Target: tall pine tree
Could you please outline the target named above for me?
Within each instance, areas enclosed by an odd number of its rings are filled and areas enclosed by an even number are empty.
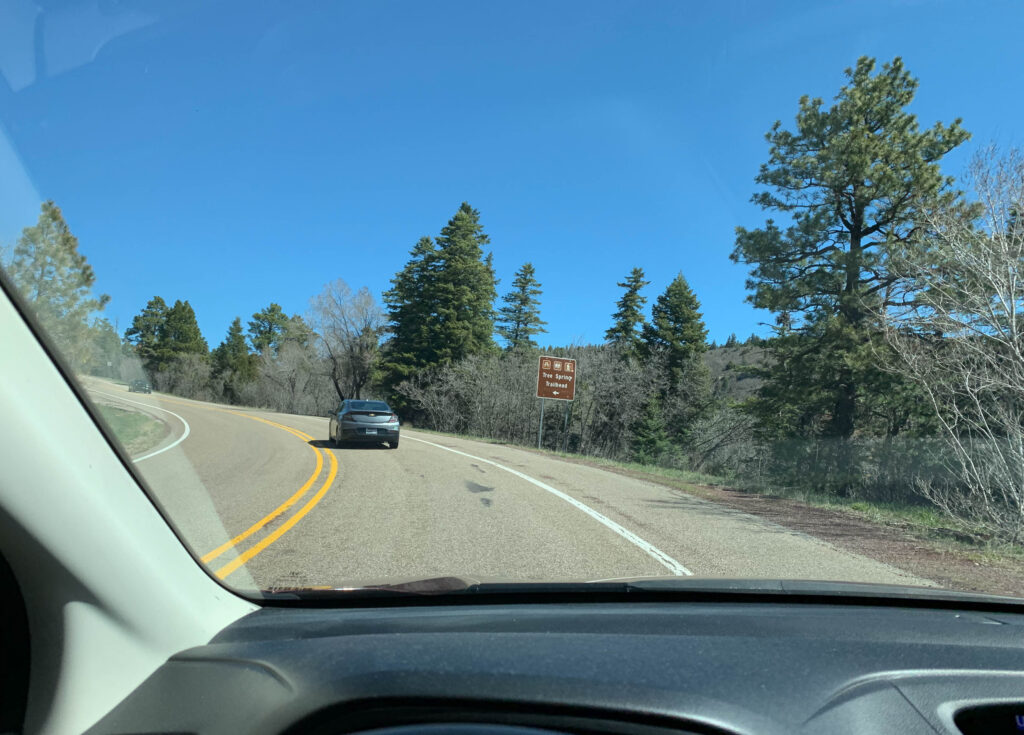
[[[710,372],[702,357],[707,348],[707,332],[700,309],[699,301],[680,272],[652,304],[651,321],[642,329],[647,354],[660,354],[665,361],[667,384],[661,395],[661,407],[668,433],[678,442],[685,441],[697,419],[704,415],[711,402],[711,387]]]
[[[491,254],[484,255],[484,246],[490,242],[479,220],[479,212],[464,202],[436,239],[422,238],[412,250],[409,262],[392,280],[392,288],[384,294],[392,333],[382,364],[386,382],[392,387],[417,372],[439,364],[458,361],[469,355],[493,350],[495,288],[496,284]]]
[[[254,379],[256,368],[254,357],[249,351],[240,318],[236,317],[233,321],[224,340],[211,354],[214,374],[224,379],[224,392],[230,402],[238,402],[240,387]]]
[[[665,351],[670,370],[679,371],[693,358],[702,354],[707,350],[707,332],[700,309],[699,301],[680,272],[652,305],[651,321],[643,326],[643,338],[648,349]]]
[[[208,346],[199,329],[194,310],[188,301],[177,300],[167,312],[164,322],[160,330],[156,349],[155,366],[157,371],[167,370],[179,355],[194,354],[204,356],[208,355]]]
[[[252,320],[248,322],[250,341],[255,352],[259,354],[269,350],[276,354],[289,329],[289,318],[284,312],[280,305],[272,302],[269,306],[260,311],[253,314]]]
[[[385,352],[382,368],[391,387],[414,374],[418,370],[437,362],[437,352],[434,335],[437,330],[436,315],[434,311],[434,276],[437,264],[435,244],[430,237],[422,237],[410,251],[410,258],[405,267],[391,281],[393,287],[382,295],[388,312],[391,336]]]
[[[13,283],[32,305],[37,319],[66,358],[78,369],[88,361],[91,354],[89,316],[102,309],[109,300],[107,295],[95,296],[92,291],[95,280],[94,271],[78,248],[78,240],[71,232],[59,207],[52,200],[41,204],[41,212],[36,225],[24,229],[14,248],[7,272]]]
[[[125,332],[124,341],[131,346],[135,354],[141,361],[146,370],[151,373],[155,372],[157,367],[156,363],[158,345],[167,315],[168,308],[165,301],[159,296],[154,296],[139,314],[134,317],[131,325]]]
[[[920,201],[954,202],[958,196],[938,166],[942,157],[969,137],[958,121],[921,131],[915,117],[907,111],[918,85],[898,57],[875,73],[875,60],[863,57],[846,74],[848,81],[827,109],[820,98],[801,97],[795,132],[784,130],[778,121],[766,136],[772,148],[755,181],[767,187],[751,199],[759,206],[791,217],[791,224],[783,230],[770,218],[762,229],[738,228],[733,260],[751,265],[748,300],[757,307],[793,315],[794,334],[772,342],[772,363],[762,395],[761,417],[785,416],[832,437],[851,437],[859,416],[877,413],[863,410],[860,405],[886,383],[872,356],[870,319],[897,278],[888,268],[890,259],[922,237]]]
[[[645,279],[643,268],[635,267],[625,281],[617,283],[620,288],[624,288],[625,292],[617,303],[617,311],[612,315],[613,325],[605,332],[605,338],[625,354],[636,355],[642,347],[641,332],[645,322],[642,311],[647,299],[639,293],[650,282]]]
[[[535,269],[531,263],[525,263],[516,273],[513,288],[503,299],[505,305],[499,309],[499,319],[496,332],[506,340],[508,350],[537,347],[532,335],[547,332],[543,327],[548,323],[540,319],[539,297],[542,291],[535,277]]]
[[[494,348],[494,303],[496,296],[496,280],[490,254],[484,255],[484,247],[490,242],[479,220],[479,212],[464,202],[436,239],[438,260],[433,294],[438,333],[435,338],[441,362],[455,362],[469,355],[488,351]]]

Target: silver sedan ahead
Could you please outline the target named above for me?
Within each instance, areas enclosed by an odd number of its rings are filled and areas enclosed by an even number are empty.
[[[398,417],[386,402],[380,401],[347,399],[343,401],[335,413],[331,416],[329,430],[330,438],[337,447],[349,442],[372,443],[387,443],[392,450],[398,447],[400,430]]]

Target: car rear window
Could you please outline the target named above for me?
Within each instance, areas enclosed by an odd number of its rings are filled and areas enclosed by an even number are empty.
[[[390,407],[385,402],[379,401],[352,401],[349,405],[350,410],[381,411],[390,411]]]

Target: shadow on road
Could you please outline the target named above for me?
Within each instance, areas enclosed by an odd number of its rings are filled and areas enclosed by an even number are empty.
[[[332,441],[325,439],[313,439],[307,442],[310,446],[322,449],[355,450],[359,450],[364,449],[368,450],[383,449],[389,449],[389,447],[383,443],[365,443],[359,442],[343,443],[341,447],[336,447]]]

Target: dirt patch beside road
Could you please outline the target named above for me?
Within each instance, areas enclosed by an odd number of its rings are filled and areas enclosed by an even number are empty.
[[[1024,597],[1024,563],[1008,559],[990,559],[958,549],[947,548],[940,542],[922,538],[896,525],[882,525],[857,518],[855,514],[847,511],[811,506],[796,500],[766,496],[709,486],[695,486],[692,493],[701,497],[766,519],[785,527],[812,535],[845,550],[886,563],[921,577],[933,580],[944,588],[973,592]]]

